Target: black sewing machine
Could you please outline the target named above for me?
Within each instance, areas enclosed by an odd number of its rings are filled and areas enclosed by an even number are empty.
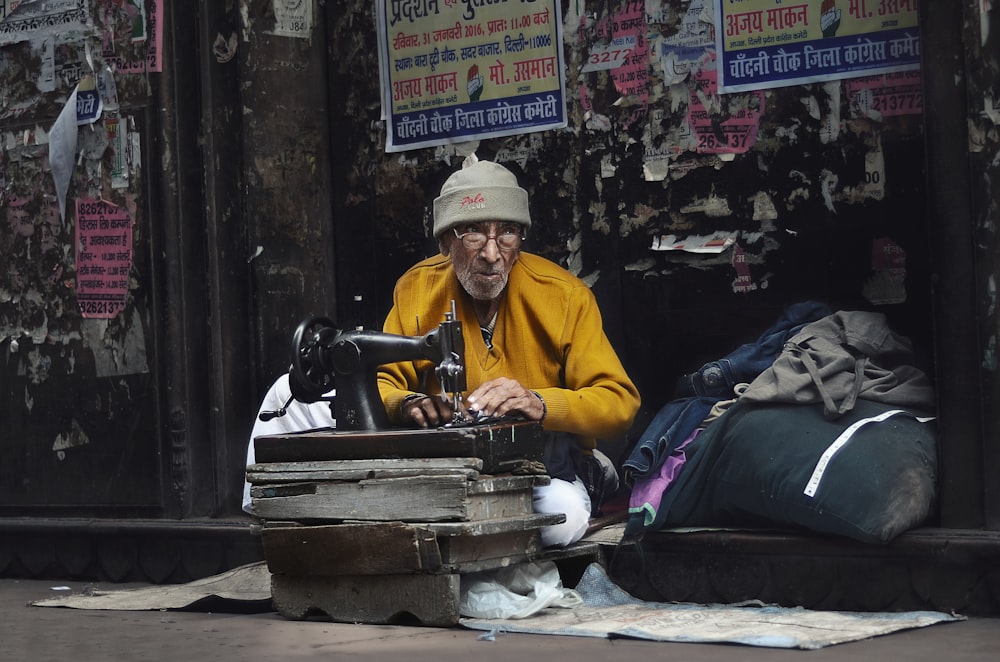
[[[466,417],[461,395],[467,389],[462,328],[453,303],[439,326],[422,336],[405,336],[364,329],[342,330],[330,319],[319,317],[304,320],[294,333],[289,381],[294,399],[303,402],[331,401],[336,427],[293,434],[259,437],[254,441],[257,462],[365,459],[375,457],[481,457],[489,470],[499,470],[526,461],[541,461],[541,425],[519,419],[482,419]],[[379,365],[422,359],[437,364],[434,371],[444,393],[450,398],[455,418],[447,425],[434,429],[392,428],[377,388],[377,372]],[[262,421],[283,415],[290,400],[280,410],[260,413]],[[335,396],[325,396],[335,388]]]
[[[466,388],[462,327],[452,301],[452,310],[446,313],[439,326],[423,336],[403,336],[362,329],[347,331],[338,329],[332,321],[322,317],[303,320],[293,336],[293,356],[290,375],[293,397],[303,402],[316,402],[335,387],[334,410],[338,430],[371,430],[388,429],[390,425],[377,388],[377,368],[384,364],[425,358],[436,364],[435,373],[444,393],[451,399],[457,422],[463,420],[462,395]]]

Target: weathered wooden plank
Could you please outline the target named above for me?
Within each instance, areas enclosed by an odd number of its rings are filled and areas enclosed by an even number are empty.
[[[514,517],[533,513],[533,487],[550,484],[550,479],[547,475],[491,476],[484,476],[477,481],[469,483],[468,491],[470,496],[467,520],[481,520]]]
[[[482,460],[474,457],[442,457],[440,458],[375,458],[351,460],[330,460],[308,461],[258,463],[250,465],[251,469],[262,471],[294,471],[301,467],[308,471],[319,470],[337,470],[347,468],[357,468],[377,470],[381,468],[402,467],[407,468],[430,469],[440,468],[451,469],[463,469],[467,468],[478,469],[482,467]]]
[[[400,478],[416,476],[459,476],[466,480],[475,480],[479,474],[477,470],[435,469],[424,470],[416,469],[384,469],[371,471],[355,470],[329,471],[256,472],[247,471],[247,480],[253,485],[313,481],[357,481],[369,479]]]
[[[301,577],[272,574],[271,581],[272,600],[278,613],[288,619],[301,620],[318,611],[336,622],[376,624],[418,623],[423,625],[446,627],[456,625],[459,619],[460,579],[459,574],[440,574],[380,575],[337,577]]]
[[[519,532],[511,534],[500,534],[496,536],[459,536],[451,538],[439,537],[442,552],[443,570],[463,574],[487,571],[522,563],[548,560],[563,561],[570,559],[579,559],[586,563],[600,561],[600,547],[595,543],[578,543],[565,547],[542,547],[539,534],[535,532]],[[507,543],[513,549],[507,555],[491,556]],[[533,536],[537,539],[537,546],[527,539]],[[453,543],[458,543],[459,547],[448,549]],[[510,536],[505,544],[503,538]],[[479,548],[482,543],[486,544]]]
[[[265,558],[272,573],[296,576],[327,576],[456,572],[470,572],[505,566],[530,559],[542,550],[539,528],[525,526],[539,523],[537,519],[522,519],[507,523],[506,530],[485,534],[480,530],[464,534],[439,536],[432,530],[424,526],[395,522],[282,527],[266,527],[261,531]]]
[[[254,514],[265,519],[317,520],[342,520],[431,522],[464,519],[468,510],[467,481],[463,476],[417,476],[412,477],[343,482],[326,482],[294,483],[258,486],[250,488]]]
[[[507,475],[493,476],[484,474],[475,482],[469,484],[469,494],[485,494],[519,490],[525,490],[530,491],[531,488],[550,484],[551,480],[548,475]]]
[[[437,538],[443,567],[453,572],[473,572],[488,568],[500,567],[519,562],[542,549],[540,534],[538,528],[532,528],[487,535],[475,535],[441,536]]]
[[[539,528],[545,526],[562,523],[566,519],[564,514],[532,514],[516,517],[511,517],[477,521],[449,522],[427,522],[425,526],[440,536],[483,536]]]
[[[290,434],[261,436],[254,439],[255,458],[258,463],[390,458],[475,457],[483,460],[483,473],[503,473],[526,461],[541,461],[544,443],[541,424],[535,422],[519,421],[505,424],[474,425],[445,428],[338,432],[327,430],[318,430]]]
[[[428,529],[399,522],[384,522],[375,524],[369,523],[290,527],[265,527],[262,531],[262,541],[265,559],[271,573],[297,576],[317,576],[403,574],[417,572],[438,572],[442,570],[442,560],[436,534]]]
[[[453,520],[484,520],[519,516],[532,513],[532,485],[547,483],[547,476],[482,476],[476,481],[468,481],[464,475],[449,474],[441,476],[413,476],[355,481],[320,481],[261,483],[250,487],[254,514],[266,519],[305,520],[345,520],[426,522]]]
[[[515,517],[533,514],[533,496],[531,488],[523,488],[518,490],[494,492],[488,491],[469,495],[466,513],[464,520],[473,521]],[[472,487],[478,483],[470,483],[470,492]]]
[[[391,459],[336,460],[316,461],[260,463],[247,467],[247,478],[251,484],[308,480],[358,480],[389,477],[401,477],[417,475],[437,475],[462,474],[471,479],[477,478],[484,462],[478,458],[397,458]]]
[[[474,469],[426,469],[387,468],[378,470],[346,469],[333,471],[325,470],[319,471],[297,470],[286,472],[279,472],[275,471],[265,472],[247,471],[247,480],[253,485],[294,482],[319,481],[354,481],[389,478],[402,478],[416,476],[460,476],[466,480],[476,480],[480,473]]]

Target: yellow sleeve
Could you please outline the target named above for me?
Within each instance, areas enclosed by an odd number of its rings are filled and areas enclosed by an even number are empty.
[[[589,288],[581,287],[572,293],[566,321],[562,334],[564,381],[565,388],[536,388],[545,401],[547,412],[544,425],[546,429],[575,433],[585,438],[615,439],[627,432],[640,406],[640,397],[637,389],[627,374],[603,329],[603,321],[595,298]]]

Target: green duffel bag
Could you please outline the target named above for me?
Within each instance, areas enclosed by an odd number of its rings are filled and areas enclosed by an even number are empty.
[[[853,409],[835,420],[824,419],[823,404],[760,404],[739,401],[696,438],[682,476],[660,508],[659,527],[694,526],[771,526],[803,528],[816,532],[841,535],[865,542],[884,543],[929,518],[936,496],[936,425],[926,414],[859,398]]]

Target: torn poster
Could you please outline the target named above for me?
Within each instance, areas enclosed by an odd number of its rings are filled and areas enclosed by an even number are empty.
[[[704,57],[704,64],[693,73],[692,77],[696,84],[692,89],[688,109],[688,122],[697,139],[696,148],[697,153],[711,154],[746,153],[757,141],[761,112],[765,105],[764,93],[760,91],[722,97],[718,93],[718,73],[712,65],[712,55]]]
[[[19,2],[15,4],[8,0],[0,13],[0,46],[34,39],[44,34],[66,33],[84,29],[88,23],[88,0],[49,0],[45,2]]]
[[[273,30],[264,30],[264,33],[295,38],[306,39],[310,37],[313,25],[312,2],[306,2],[302,0],[273,0],[273,6],[275,25]]]
[[[653,237],[651,250],[662,251],[682,251],[694,253],[711,254],[721,253],[734,244],[738,233],[720,231],[707,235],[694,235],[682,237],[672,234],[662,235],[657,237]]]
[[[103,60],[118,74],[136,74],[162,71],[164,0],[109,0],[105,5],[105,29],[102,52]],[[126,48],[127,52],[115,51],[127,42],[135,48]]]
[[[850,81],[846,85],[852,116],[866,117],[879,121],[887,117],[903,115],[923,115],[921,75],[919,71],[905,71],[855,79]]]
[[[132,217],[127,211],[104,200],[88,199],[78,199],[76,205],[76,241],[77,297],[82,317],[112,319],[125,307],[132,261]]]
[[[626,65],[636,46],[637,39],[635,34],[614,37],[608,44],[601,43],[592,45],[586,62],[579,72],[584,73],[594,71],[615,69]]]
[[[738,294],[752,292],[757,290],[758,286],[753,280],[747,255],[740,245],[736,245],[733,250],[732,255],[732,263],[736,276],[732,282],[732,291]]]
[[[652,49],[656,55],[651,59],[658,62],[663,71],[664,82],[669,86],[683,81],[697,66],[706,50],[714,48],[714,32],[711,15],[712,9],[710,4],[706,7],[704,3],[712,0],[691,0],[680,24],[678,31],[659,40]]]
[[[622,62],[621,66],[611,70],[611,75],[616,89],[621,96],[634,99],[642,106],[647,105],[649,100],[649,49],[647,41],[647,28],[644,7],[641,3],[624,3],[621,11],[613,14],[607,20],[606,29],[610,30],[612,43],[618,40],[626,40],[633,45],[629,54]]]
[[[77,125],[92,124],[100,118],[103,108],[102,96],[99,92],[96,77],[92,74],[86,74],[81,79],[76,88],[76,97]]]
[[[873,240],[871,257],[872,267],[872,276],[862,285],[862,294],[871,304],[880,305],[898,304],[906,302],[906,252],[901,246],[887,237],[881,237]]]
[[[77,146],[78,131],[77,120],[77,90],[74,89],[55,122],[49,130],[49,161],[59,204],[60,219],[65,222],[65,209],[68,190],[73,171]]]

